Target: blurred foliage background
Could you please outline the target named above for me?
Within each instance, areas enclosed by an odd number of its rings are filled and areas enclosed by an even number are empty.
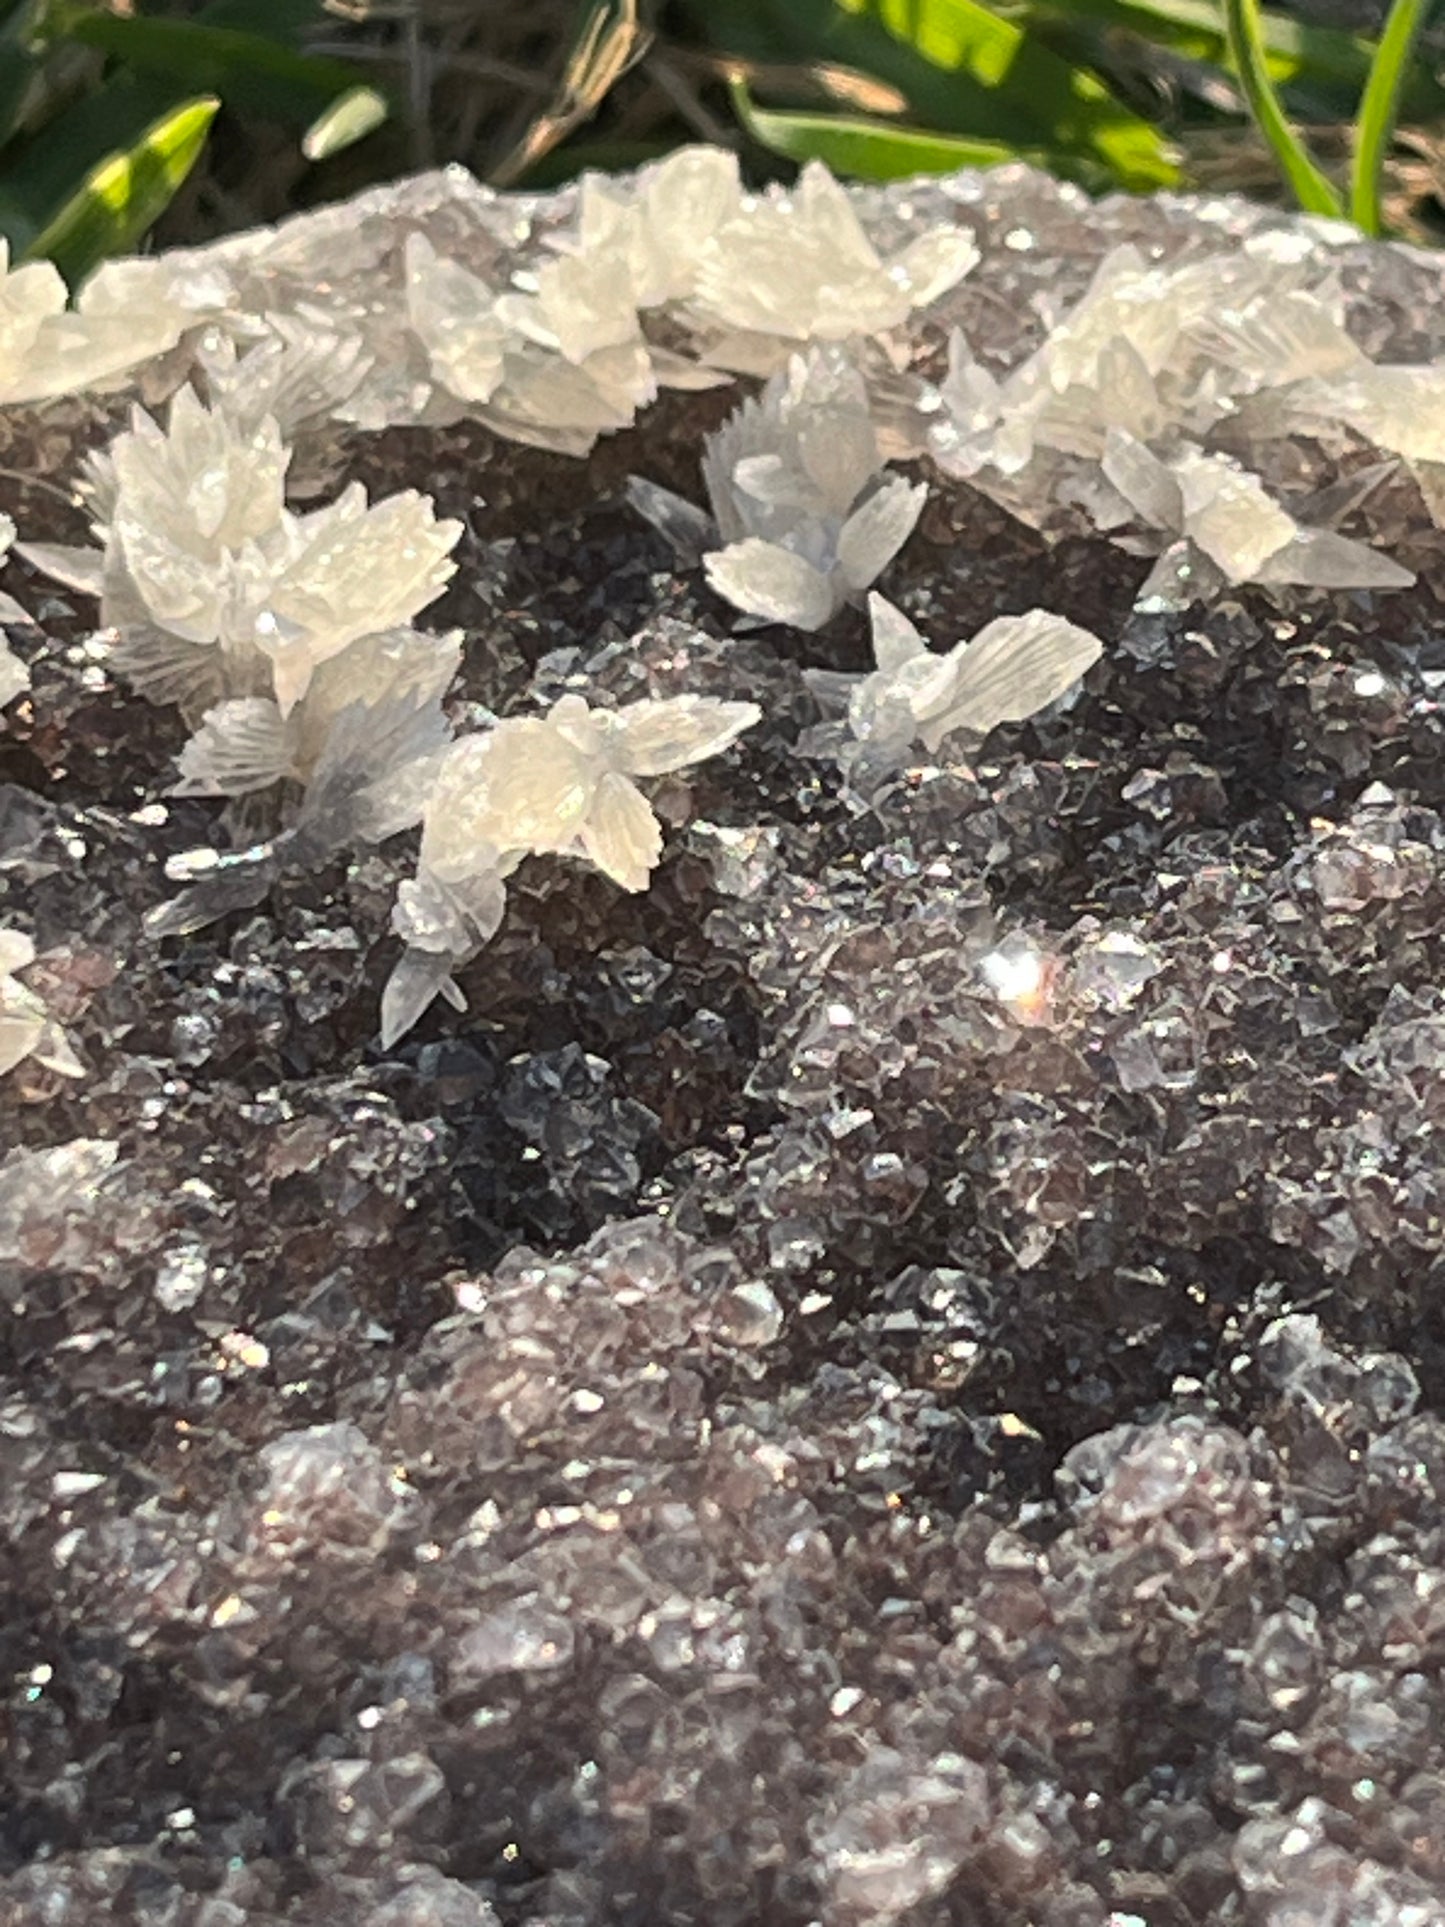
[[[133,248],[149,232],[161,243],[191,242],[255,224],[415,169],[457,160],[498,185],[550,185],[585,168],[629,166],[697,138],[737,146],[752,179],[782,176],[814,154],[843,174],[875,178],[1023,157],[1094,190],[1200,186],[1284,198],[1274,160],[1248,118],[1226,37],[1226,0],[203,0],[0,0],[0,229],[14,256],[53,257],[74,281],[106,254]],[[1297,0],[1258,15],[1269,78],[1327,174],[1348,172],[1355,118],[1381,20],[1342,0]],[[1393,231],[1418,239],[1445,239],[1445,37],[1428,29],[1410,51],[1385,168],[1384,218]]]

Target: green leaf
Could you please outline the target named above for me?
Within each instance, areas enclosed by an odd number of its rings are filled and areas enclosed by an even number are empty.
[[[1013,22],[1000,17],[976,0],[835,0],[842,11],[875,24],[935,68],[977,88],[995,93],[1034,130],[1031,144],[1093,158],[1122,186],[1144,190],[1177,184],[1181,177],[1172,150],[1159,131],[1113,96],[1096,74],[1062,59]]]
[[[155,79],[122,72],[51,117],[40,130],[6,155],[0,169],[0,231],[6,235],[15,255],[24,250],[80,186],[90,172],[117,151],[127,151],[142,139],[150,125],[182,100],[173,86]]]
[[[1107,31],[1131,33],[1191,60],[1229,69],[1231,62],[1220,0],[1029,0],[1029,17],[1079,22]],[[1368,37],[1317,25],[1274,11],[1259,9],[1259,22],[1266,69],[1275,84],[1305,83],[1347,94],[1352,107],[1369,74],[1374,49]],[[1424,119],[1445,109],[1445,90],[1421,62],[1406,79],[1405,111]]]
[[[1353,218],[1366,234],[1379,235],[1382,229],[1380,194],[1383,165],[1399,112],[1404,79],[1412,61],[1418,38],[1432,9],[1433,0],[1394,0],[1385,25],[1359,111],[1350,211]]]
[[[835,173],[878,181],[902,178],[922,173],[943,173],[966,167],[988,167],[1023,158],[1044,165],[1044,157],[1002,144],[931,132],[872,118],[764,109],[755,104],[740,80],[731,86],[734,109],[748,134],[764,148],[801,164],[813,159],[823,160]]]
[[[299,47],[305,34],[316,27],[318,19],[318,0],[209,0],[209,4],[198,9],[193,17],[207,24],[261,33],[273,41]]]
[[[1343,213],[1343,203],[1332,183],[1323,175],[1289,123],[1268,74],[1255,0],[1225,0],[1231,55],[1252,117],[1267,141],[1302,210],[1332,217]]]
[[[305,132],[301,144],[303,155],[308,161],[317,162],[340,152],[362,139],[386,120],[389,108],[385,99],[373,86],[357,85],[335,98]]]
[[[0,30],[0,147],[4,144],[14,132],[27,96],[39,72],[39,62],[11,42],[8,32]]]
[[[26,249],[26,257],[52,259],[73,287],[104,258],[133,250],[168,205],[199,156],[220,103],[214,96],[188,101],[153,123],[133,147],[113,154],[90,172],[81,186]]]
[[[332,99],[356,87],[356,69],[343,62],[301,54],[267,35],[193,21],[128,17],[78,6],[61,16],[66,36],[138,70],[168,77],[190,93],[216,93],[230,107],[269,121],[308,127]]]

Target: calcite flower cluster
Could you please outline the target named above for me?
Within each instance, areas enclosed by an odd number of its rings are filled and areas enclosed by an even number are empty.
[[[661,386],[706,387],[727,372],[770,373],[807,342],[886,333],[957,282],[978,260],[972,239],[956,229],[939,229],[885,260],[870,243],[844,191],[821,164],[807,166],[793,193],[743,194],[735,157],[715,148],[683,149],[650,171],[630,190],[590,175],[582,181],[576,234],[526,276],[498,288],[440,252],[423,234],[409,238],[405,255],[407,327],[426,352],[430,377],[453,404],[517,438],[575,453],[585,452],[597,434],[625,428]],[[687,343],[688,353],[666,343],[669,333]]]
[[[274,417],[202,400],[188,387],[175,396],[165,429],[137,408],[128,428],[89,464],[88,487],[98,549],[26,545],[27,558],[68,584],[99,597],[102,620],[115,631],[114,660],[127,681],[152,701],[177,703],[196,728],[179,759],[183,791],[238,796],[290,780],[333,800],[338,785],[346,791],[347,821],[336,842],[384,834],[416,819],[395,801],[408,787],[400,772],[448,739],[440,702],[460,657],[456,638],[422,634],[406,625],[446,587],[460,523],[437,520],[428,499],[409,490],[369,506],[363,487],[354,483],[331,505],[299,516],[286,507],[284,488],[290,453]]]
[[[176,343],[191,317],[172,295],[165,274],[150,263],[129,260],[104,265],[84,285],[72,311],[64,279],[50,262],[39,261],[11,266],[8,243],[0,236],[0,406],[40,402],[87,389],[108,387]]]
[[[1406,586],[1411,572],[1330,531],[1300,526],[1248,467],[1206,442],[1246,414],[1253,427],[1283,433],[1311,417],[1347,423],[1366,437],[1429,462],[1430,434],[1401,433],[1402,373],[1423,397],[1439,384],[1430,369],[1375,369],[1347,331],[1339,282],[1276,260],[1222,252],[1174,266],[1154,266],[1127,243],[1106,254],[1081,300],[1053,327],[1040,347],[1000,380],[976,357],[961,329],[950,335],[948,375],[931,399],[928,447],[945,472],[971,479],[1046,527],[1067,502],[1082,503],[1102,528],[1134,524],[1180,540],[1183,573],[1199,555],[1231,586],[1253,581],[1325,588]]]
[[[1413,573],[1371,547],[1327,529],[1302,527],[1269,493],[1260,479],[1227,455],[1207,453],[1196,444],[1181,440],[1164,459],[1122,428],[1109,429],[1100,468],[1104,479],[1118,494],[1117,522],[1132,522],[1162,534],[1166,542],[1179,537],[1215,567],[1222,582],[1234,586],[1247,582],[1327,588],[1404,588],[1414,583]],[[1152,583],[1147,579],[1140,595],[1148,597]]]
[[[935,756],[950,737],[963,733],[978,741],[1002,723],[1025,721],[1065,695],[1104,653],[1099,637],[1057,615],[1037,608],[1017,617],[1000,617],[941,655],[931,651],[913,623],[881,595],[868,597],[875,668],[862,675],[823,671],[808,672],[809,683],[825,701],[844,698],[850,735],[866,754],[854,760],[881,773],[900,766],[917,744]]]
[[[705,446],[702,471],[723,547],[705,557],[707,579],[730,603],[751,615],[810,631],[821,629],[844,605],[872,584],[902,548],[922,512],[927,487],[885,472],[863,375],[845,352],[815,347],[768,382],[759,398],[747,400]]]
[[[689,697],[638,702],[616,711],[593,709],[579,696],[563,696],[543,718],[507,717],[488,731],[462,738],[440,759],[425,799],[418,873],[399,890],[393,922],[408,947],[390,979],[383,1005],[383,1041],[396,1041],[440,992],[459,1002],[450,973],[496,932],[505,910],[504,881],[528,854],[554,853],[587,859],[626,891],[645,891],[662,852],[662,826],[635,779],[674,773],[722,752],[761,716],[756,704]]]

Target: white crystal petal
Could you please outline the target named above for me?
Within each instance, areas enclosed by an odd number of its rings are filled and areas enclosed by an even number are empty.
[[[927,650],[924,640],[911,620],[888,599],[875,592],[868,595],[867,604],[870,620],[875,664],[880,671],[892,672]]]
[[[582,850],[591,862],[628,892],[645,891],[662,851],[661,827],[651,805],[628,777],[611,771],[598,783],[591,808],[578,836]]]
[[[4,640],[0,637],[0,707],[5,706],[30,686],[30,674],[28,669],[13,652]],[[0,596],[0,606],[8,599]],[[0,958],[0,968],[4,967]]]
[[[732,472],[732,487],[751,502],[769,508],[782,508],[809,513],[819,512],[825,506],[824,499],[811,479],[779,453],[759,453],[744,456],[735,463]]]
[[[867,409],[866,399],[861,396],[855,406],[827,403],[799,411],[796,427],[797,462],[819,501],[833,513],[844,518],[880,466],[877,434]]]
[[[737,608],[750,615],[813,632],[823,627],[840,606],[830,579],[803,558],[772,543],[750,537],[704,557],[704,572],[711,587]]]
[[[408,236],[404,257],[408,320],[430,356],[433,373],[461,400],[488,401],[502,379],[506,331],[498,317],[492,289],[457,263],[438,254],[426,236],[418,232]]]
[[[261,697],[228,700],[207,710],[197,731],[183,747],[178,762],[180,778],[174,793],[237,796],[268,787],[293,771],[296,747],[296,731],[289,728],[276,703]]]
[[[886,481],[845,521],[837,542],[838,563],[849,589],[861,590],[877,579],[907,541],[921,515],[927,494],[926,484],[910,484],[896,475]]]
[[[865,234],[847,192],[821,160],[812,160],[805,164],[794,190],[794,199],[802,219],[819,244],[839,260],[870,270],[878,270],[879,258]]]
[[[453,962],[448,956],[407,948],[394,967],[381,994],[380,1035],[383,1048],[390,1049],[413,1028],[438,996],[445,994]]]
[[[889,270],[905,284],[915,307],[928,305],[954,286],[976,266],[981,257],[979,249],[971,235],[962,230],[938,229],[920,236],[891,258]]]
[[[596,352],[636,341],[639,329],[630,263],[624,251],[614,251],[595,256],[573,255],[545,265],[538,275],[539,298],[555,343],[568,361],[580,365]]]
[[[214,643],[219,636],[229,585],[216,560],[196,555],[176,546],[155,524],[128,518],[115,524],[114,533],[117,553],[144,607],[157,624],[183,640],[198,644]]]
[[[189,716],[197,716],[226,694],[227,664],[224,652],[214,645],[198,645],[149,624],[136,623],[120,626],[112,655],[115,666],[136,691],[154,703],[175,703]]]
[[[102,594],[104,559],[103,551],[95,548],[37,543],[19,543],[14,551],[43,573],[77,592],[98,597]]]
[[[1299,529],[1292,539],[1268,557],[1251,580],[1282,585],[1290,584],[1325,589],[1373,588],[1390,589],[1410,587],[1416,579],[1412,572],[1364,543],[1327,530]]]
[[[1101,466],[1104,475],[1134,512],[1148,525],[1175,533],[1182,532],[1184,517],[1183,497],[1179,482],[1168,466],[1131,435],[1117,427],[1107,432]]]
[[[1002,723],[1024,721],[1065,693],[1102,654],[1102,644],[1094,634],[1050,612],[1036,608],[1021,616],[999,618],[941,660],[928,686],[916,688],[913,703],[921,740],[933,751],[948,733],[962,726],[983,734]]]
[[[556,851],[570,846],[589,812],[601,768],[546,721],[523,717],[496,724],[471,762],[472,788],[454,797],[453,785],[444,777],[428,808],[424,854],[435,844],[438,854],[427,860],[450,880],[476,868],[469,851],[480,842],[503,850]],[[447,851],[445,868],[439,852]]]
[[[4,1074],[33,1054],[45,1032],[47,1020],[42,1007],[31,1010],[7,1003],[0,1003],[0,1075]]]
[[[675,771],[720,753],[761,718],[761,710],[752,702],[730,702],[693,695],[634,704],[616,715],[616,730],[621,739],[620,765],[633,776],[652,776]]]
[[[1311,383],[1299,393],[1299,400],[1311,412],[1341,420],[1381,448],[1391,450],[1412,461],[1445,461],[1445,365],[1438,362],[1420,365],[1378,366],[1363,369],[1349,379]]]
[[[359,513],[350,492],[319,517],[307,518],[308,541],[275,586],[255,633],[255,642],[276,664],[276,692],[284,710],[304,692],[313,669],[365,634],[402,626],[439,595],[456,569],[448,554],[462,533],[460,522],[435,520],[430,499],[408,490]]]
[[[0,927],[0,996],[8,995],[11,988],[2,981],[18,971],[26,968],[34,961],[36,953],[33,939],[28,935],[11,927]]]
[[[76,1078],[86,1075],[85,1067],[76,1054],[68,1036],[59,1025],[52,1021],[46,1023],[31,1052],[41,1065],[60,1075]]]
[[[1271,497],[1259,478],[1221,457],[1188,452],[1173,464],[1183,503],[1183,532],[1234,582],[1254,581],[1267,561],[1295,538],[1298,528],[1293,518]]]

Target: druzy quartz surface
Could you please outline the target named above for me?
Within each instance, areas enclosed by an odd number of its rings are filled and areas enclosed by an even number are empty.
[[[777,364],[773,294],[714,289],[706,314],[754,385],[666,387],[617,432],[535,447],[460,391],[543,412],[527,358],[445,261],[485,288],[519,264],[530,353],[561,323],[537,249],[574,203],[491,197],[456,175],[426,177],[154,269],[190,315],[287,312],[298,340],[339,327],[352,348],[268,409],[293,443],[288,514],[318,514],[353,485],[408,506],[457,680],[426,697],[458,742],[501,717],[698,699],[758,714],[723,754],[642,777],[658,840],[645,891],[547,846],[510,869],[495,931],[399,1042],[378,1035],[418,833],[325,838],[290,790],[197,795],[195,715],[138,691],[90,595],[12,552],[2,578],[13,688],[0,737],[0,910],[15,1056],[0,1087],[0,1927],[1435,1927],[1445,1916],[1445,564],[1429,453],[1325,408],[1329,378],[1234,394],[1204,427],[1191,389],[1180,433],[1260,480],[1295,522],[1369,551],[1372,587],[1241,582],[1101,518],[1105,441],[1159,424],[1091,419],[1019,466],[943,460],[953,329],[1004,393],[1122,244],[1161,272],[1227,254],[1260,285],[1318,288],[1371,366],[1445,357],[1445,271],[1437,260],[1226,201],[1104,202],[1012,170],[851,196],[897,298],[886,366],[864,354],[880,449],[927,501],[875,587],[940,656],[996,621],[1046,609],[1103,645],[1077,692],[1035,717],[859,765],[836,701],[882,667],[865,611],[848,603],[814,632],[740,617],[682,544],[637,514],[635,477],[702,505],[702,444]],[[91,541],[76,475],[207,358],[222,393],[235,343],[176,330],[125,387],[0,407],[0,502],[35,555]],[[174,902],[235,872],[248,880],[181,928]],[[438,335],[431,362],[400,347],[408,299]]]

